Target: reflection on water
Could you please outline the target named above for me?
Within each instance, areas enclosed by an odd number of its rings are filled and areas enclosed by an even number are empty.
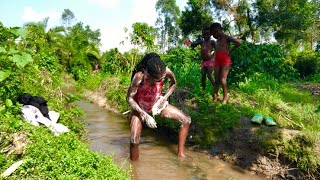
[[[119,163],[119,165],[124,163],[125,167],[129,167],[129,162],[132,167],[132,179],[137,180],[149,180],[153,179],[166,180],[195,180],[206,179],[210,180],[215,179],[242,179],[248,180],[253,179],[263,179],[253,174],[252,173],[230,165],[220,160],[213,159],[203,153],[199,153],[186,150],[186,154],[190,156],[190,158],[180,159],[176,156],[177,145],[171,143],[158,137],[153,133],[149,132],[147,128],[143,129],[141,138],[140,149],[140,159],[132,163],[129,159],[129,142],[130,132],[128,120],[122,116],[110,112],[94,104],[84,101],[80,101],[76,103],[87,113],[83,118],[87,123],[88,138],[91,143],[90,148],[95,151],[101,151],[107,154],[111,154],[115,162]]]

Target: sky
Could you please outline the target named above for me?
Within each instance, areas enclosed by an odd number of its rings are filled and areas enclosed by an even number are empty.
[[[158,16],[155,7],[157,0],[50,0],[7,0],[1,2],[0,11],[0,22],[7,27],[16,27],[14,26],[22,27],[25,23],[42,21],[45,17],[49,17],[48,28],[61,25],[60,19],[64,9],[70,9],[75,15],[77,22],[81,21],[85,25],[89,25],[92,30],[100,29],[101,35],[101,52],[116,47],[122,52],[126,51],[132,48],[130,42],[125,41],[124,45],[120,45],[120,42],[125,40],[125,37],[128,37],[128,33],[123,32],[125,27],[130,31],[132,24],[136,22],[144,22],[153,27]],[[187,0],[175,0],[182,11],[186,5]]]

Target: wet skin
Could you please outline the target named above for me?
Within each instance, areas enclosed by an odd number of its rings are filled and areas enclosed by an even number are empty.
[[[137,72],[134,76],[130,87],[128,91],[127,100],[132,107],[132,111],[129,117],[131,121],[131,130],[130,153],[130,159],[134,161],[139,159],[139,145],[142,127],[143,120],[146,118],[147,114],[138,104],[134,99],[134,97],[137,92],[139,85],[143,82],[143,78],[150,78],[150,86],[152,86],[157,82],[167,77],[170,81],[170,85],[168,90],[163,99],[162,103],[164,103],[172,93],[176,85],[176,80],[171,70],[166,68],[165,72],[156,76],[151,76],[145,71],[141,72]],[[169,104],[160,114],[160,116],[171,119],[180,121],[182,124],[180,128],[178,140],[179,140],[178,145],[178,151],[177,153],[178,157],[185,157],[184,148],[186,139],[188,132],[189,126],[191,122],[191,118],[175,107]]]
[[[210,30],[203,30],[202,33],[203,40],[191,43],[190,39],[188,44],[193,48],[199,45],[201,46],[200,53],[202,60],[205,61],[212,60],[213,58],[211,53],[216,46],[216,42],[210,39],[211,33],[210,35]],[[205,94],[206,84],[206,78],[208,78],[212,85],[213,87],[214,85],[214,80],[212,76],[213,71],[213,67],[205,67],[201,68],[201,83],[202,87],[203,95]]]
[[[221,66],[214,66],[215,78],[214,93],[213,98],[213,102],[216,102],[218,98],[218,94],[219,86],[222,85],[223,93],[223,97],[222,104],[226,104],[228,100],[228,95],[227,82],[227,78],[230,68],[230,64],[225,64]],[[216,51],[230,52],[234,50],[237,47],[241,45],[241,42],[238,40],[223,33],[221,29],[212,29],[211,32],[211,36],[212,34],[215,39],[217,39],[216,46]],[[235,44],[234,48],[230,49],[230,43],[234,43]]]

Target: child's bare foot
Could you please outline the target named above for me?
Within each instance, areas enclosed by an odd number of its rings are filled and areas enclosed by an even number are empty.
[[[213,98],[212,101],[212,103],[214,103],[218,101],[218,98]]]
[[[222,104],[227,104],[229,98],[228,97],[228,96],[224,97],[223,96]]]
[[[185,154],[181,154],[179,155],[178,153],[178,157],[179,159],[185,161],[183,160],[191,161],[194,159],[192,157]]]
[[[217,95],[213,95],[213,98],[212,103],[216,103],[214,102],[218,101],[218,96]]]
[[[178,153],[178,157],[181,158],[183,158],[188,157],[183,153]]]

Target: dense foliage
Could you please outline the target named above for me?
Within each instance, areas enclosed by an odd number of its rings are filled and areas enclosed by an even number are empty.
[[[83,79],[86,73],[91,73],[93,64],[91,60],[97,60],[99,53],[95,56],[94,51],[99,52],[98,49],[93,49],[94,41],[82,36],[84,32],[92,32],[88,26],[83,30],[81,23],[71,28],[72,35],[68,37],[51,30],[44,32],[47,19],[43,22],[29,24],[24,28],[6,28],[0,23],[0,98],[0,169],[1,173],[18,160],[25,160],[20,168],[10,176],[14,179],[29,178],[36,179],[56,179],[129,179],[129,175],[113,162],[110,156],[95,153],[90,150],[88,145],[83,140],[85,136],[84,123],[77,120],[78,116],[82,115],[81,111],[77,109],[65,91],[62,91],[64,85],[63,81],[67,72],[74,73],[74,77],[79,80]],[[22,119],[21,114],[21,105],[17,101],[17,97],[23,93],[29,93],[37,96],[41,96],[48,101],[49,110],[53,110],[60,113],[59,122],[65,125],[70,129],[69,133],[61,135],[57,137],[44,126],[36,127],[31,125]],[[25,138],[19,139],[20,143],[25,145],[22,150],[15,146],[16,138],[21,136]],[[61,45],[74,44],[67,47]],[[84,41],[80,41],[80,37],[84,38]],[[81,32],[72,32],[76,29]],[[76,47],[75,43],[82,44]],[[64,56],[65,53],[71,56]],[[86,47],[84,42],[87,42]]]

